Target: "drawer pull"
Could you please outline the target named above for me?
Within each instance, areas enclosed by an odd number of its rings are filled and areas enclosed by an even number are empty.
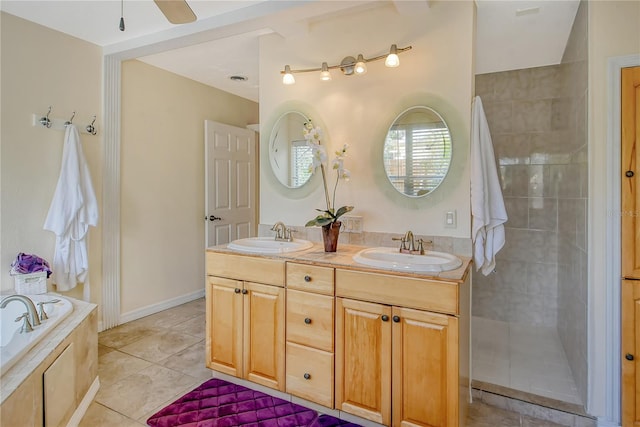
[[[631,361],[635,360],[633,355],[628,353],[628,354],[625,355],[626,360]]]
[[[311,276],[307,275],[304,276],[304,281],[307,282],[311,282],[312,279]]]
[[[389,320],[389,316],[387,315],[382,315],[381,318],[382,321],[387,322]]]
[[[242,292],[242,294],[246,295],[247,293],[248,295],[248,290],[247,289],[243,289]]]
[[[238,288],[235,288],[234,291],[237,295],[239,293],[242,291]]]
[[[304,323],[308,325],[312,323],[312,319],[310,318],[305,318],[304,321]]]
[[[397,323],[400,322],[400,317],[396,315],[397,316],[393,316],[392,318],[393,322]]]
[[[309,373],[304,373],[304,375],[303,375],[306,380],[308,380],[312,377],[311,376]]]

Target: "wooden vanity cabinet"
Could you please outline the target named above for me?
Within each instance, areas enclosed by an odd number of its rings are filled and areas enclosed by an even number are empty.
[[[468,394],[469,374],[468,343],[469,317],[465,315],[448,314],[381,303],[402,300],[413,306],[436,305],[446,310],[458,310],[458,302],[420,300],[408,301],[407,295],[398,295],[405,290],[420,286],[421,279],[395,277],[391,275],[340,270],[336,269],[336,408],[385,425],[404,426],[455,427],[463,425]],[[463,297],[468,298],[469,278],[463,284],[441,282],[457,295],[458,289],[462,288],[461,307],[468,309]],[[358,284],[368,283],[369,293],[365,295]],[[426,293],[444,291],[437,288],[433,290],[421,289]],[[423,280],[422,286],[429,287],[431,281]]]
[[[290,262],[286,263],[286,295],[287,299],[286,320],[286,391],[291,394],[333,409],[334,399],[334,268]]]
[[[276,260],[266,260],[274,263],[263,264],[266,259],[207,253],[207,281],[206,296],[207,306],[206,363],[209,368],[281,391],[285,391],[285,292],[283,287],[272,284],[259,283],[217,276],[216,272],[230,276],[247,277],[255,273],[255,269],[267,267],[267,271],[261,270],[264,279],[272,283],[284,282],[284,263]],[[237,264],[238,269],[230,272],[226,270],[229,264]],[[225,262],[215,263],[219,256],[225,257]],[[252,265],[254,260],[258,260],[257,266]]]

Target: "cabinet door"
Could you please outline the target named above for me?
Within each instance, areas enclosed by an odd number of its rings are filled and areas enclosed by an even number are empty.
[[[456,317],[415,310],[393,307],[393,374],[393,426],[414,426],[449,427],[458,426],[458,326]]]
[[[337,409],[389,426],[391,407],[391,308],[385,305],[369,303],[347,299],[336,298],[336,378],[335,405]]]
[[[207,322],[207,340],[206,344],[207,360],[207,367],[237,377],[242,377],[242,359],[243,309],[242,282],[212,276],[208,276],[206,316]]]
[[[621,200],[622,216],[621,221],[622,231],[621,235],[622,253],[622,276],[626,278],[640,278],[640,192],[638,188],[640,181],[640,171],[638,167],[640,163],[640,97],[640,67],[624,68],[621,73],[621,112],[622,116],[621,131]]]
[[[640,426],[640,394],[636,392],[640,387],[640,368],[637,363],[640,356],[640,280],[622,280],[622,339],[621,343],[622,359],[622,420],[624,426]]]
[[[285,319],[284,288],[274,286],[245,282],[244,287],[244,342],[244,378],[254,382],[281,391],[285,391]]]

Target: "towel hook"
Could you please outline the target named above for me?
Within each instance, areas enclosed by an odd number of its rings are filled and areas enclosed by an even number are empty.
[[[74,112],[73,110],[71,118],[66,122],[64,123],[65,127],[71,125],[74,118],[76,114],[75,110]]]
[[[50,105],[47,113],[45,117],[41,117],[39,121],[41,125],[45,126],[47,128],[51,128],[52,124],[50,119],[49,118],[52,108]]]
[[[98,134],[97,133],[96,129],[94,125],[94,124],[96,120],[96,115],[93,116],[93,121],[88,125],[86,126],[86,130],[89,134],[94,135]]]

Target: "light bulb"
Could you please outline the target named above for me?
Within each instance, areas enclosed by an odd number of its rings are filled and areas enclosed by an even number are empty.
[[[397,47],[394,43],[390,48],[390,52],[385,61],[385,66],[388,67],[398,67],[399,65],[399,59],[397,53]]]
[[[328,66],[326,62],[322,62],[322,67],[320,75],[320,79],[323,81],[330,81],[332,78],[330,73],[328,69]]]
[[[295,79],[292,73],[291,72],[290,67],[291,66],[287,65],[285,67],[283,79],[283,84],[288,85],[294,84],[295,83]]]
[[[365,74],[367,71],[367,67],[364,59],[362,54],[359,54],[357,60],[355,67],[355,70],[354,70],[356,74]]]

